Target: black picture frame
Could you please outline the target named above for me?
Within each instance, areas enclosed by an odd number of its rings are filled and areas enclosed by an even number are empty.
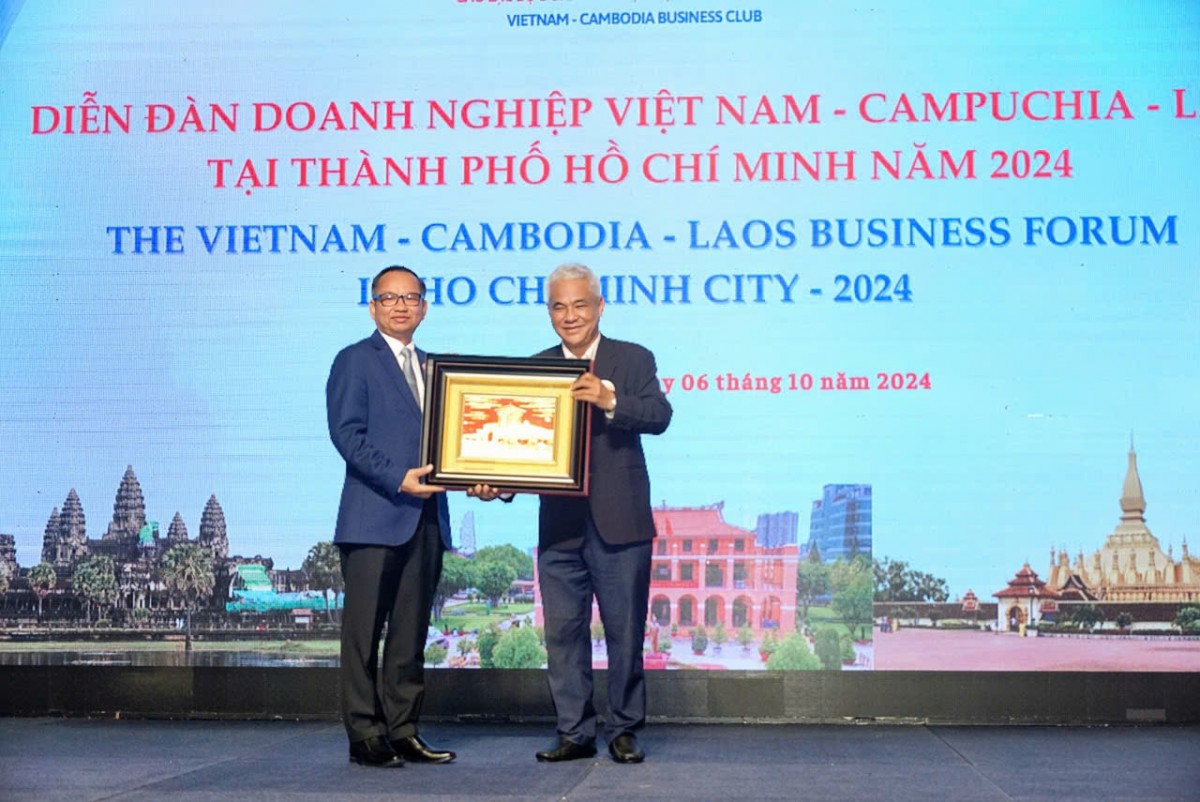
[[[421,463],[434,465],[425,482],[458,490],[484,483],[500,490],[557,495],[586,495],[588,491],[588,458],[592,404],[571,397],[569,386],[591,366],[587,360],[534,357],[508,357],[447,354],[429,354],[425,364],[425,401],[420,449]]]

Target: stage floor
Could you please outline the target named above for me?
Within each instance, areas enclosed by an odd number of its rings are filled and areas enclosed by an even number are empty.
[[[1042,727],[972,727],[950,726],[666,724],[648,726],[642,738],[648,761],[636,766],[615,765],[603,750],[596,759],[563,764],[537,764],[532,754],[553,740],[552,725],[429,723],[423,732],[432,743],[458,751],[458,761],[444,766],[410,765],[394,771],[349,765],[341,725],[328,721],[257,722],[0,718],[0,798],[7,801],[164,800],[175,802],[282,800],[559,800],[607,802],[637,800],[997,800],[1195,800],[1200,797],[1200,726]]]

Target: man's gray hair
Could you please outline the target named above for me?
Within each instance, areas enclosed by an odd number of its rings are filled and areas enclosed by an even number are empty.
[[[599,279],[591,269],[585,265],[578,263],[564,263],[555,268],[548,277],[546,286],[548,291],[557,282],[562,280],[587,279],[590,293],[596,298],[601,298],[601,289]]]

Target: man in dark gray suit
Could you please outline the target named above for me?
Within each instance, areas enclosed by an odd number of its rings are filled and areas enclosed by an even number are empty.
[[[343,609],[340,677],[343,720],[350,742],[350,761],[369,766],[398,767],[409,761],[446,764],[456,758],[453,752],[429,746],[417,732],[424,693],[424,649],[430,621],[432,599],[439,581],[444,551],[452,545],[444,488],[422,482],[433,466],[418,466],[422,413],[422,369],[425,353],[414,346],[412,337],[427,312],[424,281],[406,267],[390,266],[374,277],[369,311],[377,330],[369,337],[343,349],[333,362],[326,388],[328,425],[331,439],[347,465],[334,538],[339,549],[345,589]],[[377,668],[380,640],[386,623],[382,669]],[[479,486],[467,492],[478,495]]]
[[[646,694],[642,656],[647,613],[654,528],[648,475],[640,435],[659,434],[667,429],[673,412],[660,387],[653,354],[642,346],[600,336],[599,322],[605,305],[596,276],[588,267],[568,263],[557,268],[548,279],[548,306],[552,324],[562,343],[537,355],[590,359],[593,367],[572,385],[572,396],[592,403],[588,497],[544,496],[540,497],[538,572],[544,613],[549,683],[557,720],[558,743],[536,754],[538,761],[563,761],[595,756],[596,714],[592,700],[593,686],[590,633],[593,595],[598,605],[608,650],[608,714],[605,718],[609,753],[617,762],[638,763],[645,757],[635,735],[645,724]]]

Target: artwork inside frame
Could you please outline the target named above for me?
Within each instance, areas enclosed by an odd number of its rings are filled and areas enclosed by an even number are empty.
[[[573,399],[569,390],[574,381],[591,367],[589,361],[532,357],[526,358],[430,354],[425,365],[426,402],[422,428],[421,463],[435,466],[425,481],[454,489],[463,489],[482,483],[502,490],[586,496],[588,485],[588,452],[591,404]]]

